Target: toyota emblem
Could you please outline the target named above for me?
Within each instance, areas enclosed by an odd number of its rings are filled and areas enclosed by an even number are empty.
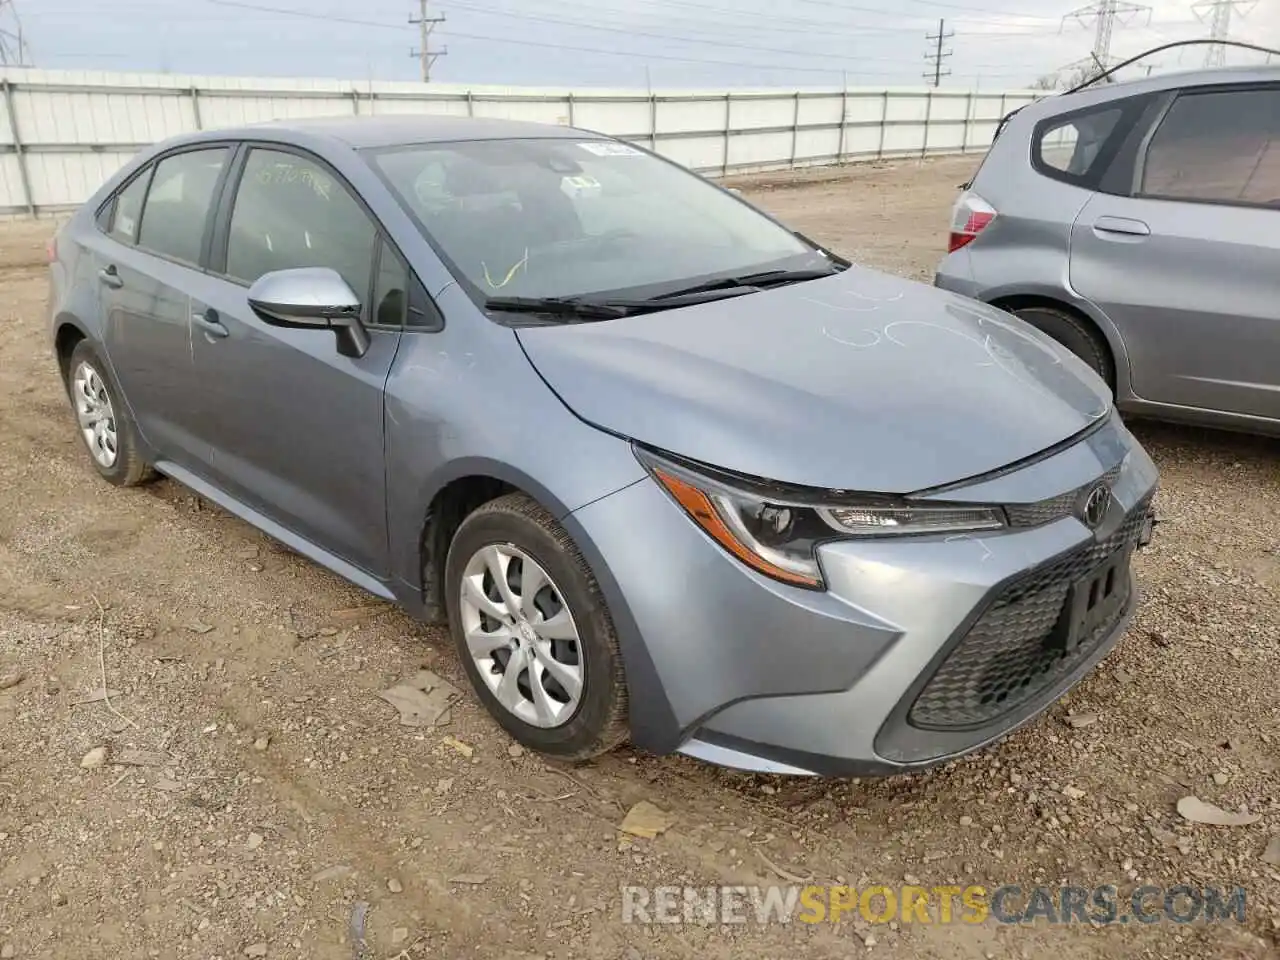
[[[1089,528],[1096,529],[1100,526],[1106,517],[1111,501],[1111,489],[1104,484],[1100,484],[1091,489],[1084,501],[1082,512],[1082,519]]]

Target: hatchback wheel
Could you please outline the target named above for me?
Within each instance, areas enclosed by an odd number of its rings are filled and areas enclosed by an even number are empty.
[[[453,539],[446,562],[446,591],[451,631],[466,672],[486,708],[509,734],[528,748],[569,760],[585,760],[610,750],[626,738],[627,691],[616,635],[598,585],[570,537],[540,505],[523,494],[510,494],[484,505],[465,518]]]
[[[1047,306],[1034,306],[1015,310],[1014,314],[1060,343],[1086,363],[1114,390],[1115,372],[1110,350],[1105,341],[1090,323],[1067,311]]]
[[[140,458],[134,425],[104,364],[88,341],[82,341],[73,349],[68,368],[68,390],[80,432],[94,466],[102,477],[117,486],[133,486],[152,478],[153,470]]]

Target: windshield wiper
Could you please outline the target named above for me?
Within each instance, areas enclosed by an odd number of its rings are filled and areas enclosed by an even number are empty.
[[[530,297],[508,296],[488,298],[485,302],[486,309],[504,312],[548,314],[562,318],[581,320],[613,319],[625,316],[632,311],[625,306],[575,297]]]
[[[712,291],[740,288],[765,288],[786,284],[824,278],[838,273],[840,268],[833,266],[828,268],[789,269],[775,269],[737,276],[718,278],[658,295],[650,299],[659,301]]]

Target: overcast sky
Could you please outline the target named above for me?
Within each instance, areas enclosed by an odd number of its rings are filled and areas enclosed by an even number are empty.
[[[936,32],[938,17],[946,20],[949,77],[942,83],[959,88],[1019,87],[1090,52],[1096,21],[1062,20],[1075,6],[1071,0],[694,0],[430,0],[430,16],[444,15],[432,42],[449,50],[435,65],[432,80],[453,83],[600,86],[802,86],[919,84],[926,69],[927,33]],[[418,64],[409,54],[418,37],[407,19],[418,10],[415,0],[15,0],[32,56],[38,66],[189,73],[417,80]],[[1207,36],[1208,28],[1196,19],[1190,0],[1151,0],[1151,13],[1133,13],[1116,25],[1112,53],[1124,57],[1168,41]],[[1280,2],[1264,0],[1246,16],[1234,15],[1232,38],[1280,47]],[[1148,61],[1158,71],[1200,66],[1206,49],[1193,47],[1159,54]],[[1260,56],[1229,51],[1229,62],[1257,61]]]

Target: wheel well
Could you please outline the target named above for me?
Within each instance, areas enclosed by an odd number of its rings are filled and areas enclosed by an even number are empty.
[[[57,330],[55,340],[55,348],[57,360],[64,384],[68,379],[71,354],[79,342],[85,339],[84,333],[70,322],[64,322]]]
[[[1113,379],[1118,368],[1115,354],[1110,341],[1094,319],[1086,313],[1071,305],[1050,297],[1034,295],[1014,295],[991,301],[992,306],[1012,313],[1020,309],[1039,307],[1052,309],[1068,314],[1082,322],[1096,336],[1098,345],[1106,351]],[[1110,386],[1114,390],[1115,384],[1111,382]]]
[[[423,604],[427,621],[443,621],[446,616],[444,596],[444,571],[448,548],[458,528],[467,516],[482,505],[507,494],[517,492],[517,488],[507,482],[485,475],[473,475],[453,480],[436,493],[427,512],[421,541]]]

